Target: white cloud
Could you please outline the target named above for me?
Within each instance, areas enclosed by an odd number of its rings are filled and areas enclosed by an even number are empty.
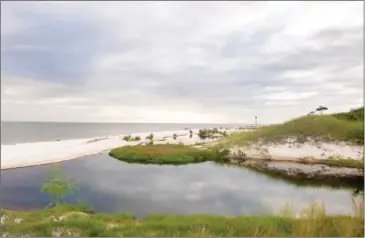
[[[1,86],[2,120],[81,121],[189,122],[216,122],[251,123],[254,116],[258,115],[262,123],[274,123],[305,114],[320,104],[326,105],[331,111],[347,110],[353,107],[362,105],[363,67],[363,2],[127,2],[30,2],[24,3],[4,2],[1,9],[2,65]]]

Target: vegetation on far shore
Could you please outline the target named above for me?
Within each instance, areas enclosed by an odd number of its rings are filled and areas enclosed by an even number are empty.
[[[123,137],[123,140],[128,141],[126,142],[133,141],[140,141],[141,139],[141,137],[139,136],[134,136],[134,137],[130,135],[127,135]]]
[[[210,138],[214,139],[215,138],[219,138],[223,136],[224,137],[228,136],[227,132],[225,131],[220,131],[216,128],[211,128],[213,129],[201,129],[198,131],[198,135],[200,139],[204,140],[205,139]]]
[[[127,146],[116,148],[110,151],[109,155],[117,159],[130,163],[158,164],[173,164],[177,165],[181,164],[196,163],[207,161],[223,161],[227,158],[229,151],[227,150],[219,150],[218,148],[202,149],[198,149],[191,146],[187,146],[180,144],[146,144],[148,145]]]
[[[341,141],[360,145],[364,145],[364,128],[363,113],[364,107],[345,113],[340,113],[324,115],[308,115],[280,124],[262,127],[258,128],[253,131],[234,133],[224,142],[231,145],[246,145],[250,143],[260,142],[267,143],[274,143],[287,142],[288,139],[293,139],[297,142],[302,143],[310,140],[319,141]]]

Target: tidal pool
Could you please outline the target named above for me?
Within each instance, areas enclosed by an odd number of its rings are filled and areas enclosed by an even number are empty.
[[[307,207],[312,200],[319,200],[324,201],[328,214],[347,214],[352,212],[353,189],[347,188],[334,188],[326,186],[318,186],[300,185],[278,179],[241,167],[219,165],[211,162],[178,166],[129,164],[110,157],[105,153],[58,163],[64,173],[76,182],[81,189],[68,198],[69,202],[83,201],[89,204],[98,212],[132,212],[138,217],[151,213],[208,213],[232,215],[239,214],[259,214],[279,212],[289,202],[295,210]],[[50,201],[50,195],[41,193],[40,188],[46,179],[47,172],[52,169],[54,165],[42,165],[32,167],[13,169],[1,171],[1,207],[13,209],[37,209],[46,206]]]

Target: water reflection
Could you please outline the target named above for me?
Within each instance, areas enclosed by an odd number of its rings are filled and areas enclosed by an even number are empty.
[[[253,214],[266,213],[279,210],[285,203],[290,202],[297,209],[307,205],[311,200],[318,199],[324,201],[329,213],[347,213],[351,211],[351,202],[352,190],[347,188],[337,189],[326,187],[299,186],[280,180],[243,168],[228,166],[219,166],[211,162],[179,166],[168,166],[129,164],[114,159],[105,154],[101,154],[60,163],[62,170],[73,179],[77,181],[81,188],[79,192],[69,199],[74,202],[81,198],[94,206],[95,210],[104,212],[131,211],[139,217],[151,212],[180,213]],[[32,167],[2,171],[1,176],[1,201],[3,207],[22,208],[39,208],[49,203],[49,196],[40,193],[40,188],[44,181],[46,173],[53,165],[45,165]]]

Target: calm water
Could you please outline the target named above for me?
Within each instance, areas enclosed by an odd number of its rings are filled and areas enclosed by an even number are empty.
[[[100,154],[60,163],[62,170],[78,183],[81,188],[79,192],[69,198],[69,202],[75,202],[81,199],[92,205],[98,211],[106,212],[129,211],[134,213],[139,217],[151,212],[168,213],[204,213],[227,214],[238,214],[242,213],[253,214],[276,212],[288,202],[297,208],[303,207],[316,198],[325,202],[328,213],[346,213],[351,212],[352,189],[335,189],[327,187],[296,186],[283,180],[277,180],[244,168],[220,166],[210,162],[183,166],[167,166],[128,164],[114,159],[105,154]],[[50,200],[46,194],[40,193],[40,188],[44,181],[47,171],[52,170],[52,165],[39,166],[1,171],[1,207],[17,209],[31,209],[40,208],[48,204]]]
[[[229,128],[241,126],[237,124],[178,124],[148,123],[68,123],[36,122],[1,122],[1,144],[12,144],[28,142],[49,141],[92,137],[114,135],[144,132],[175,130],[182,130],[186,128],[203,128],[222,127]]]

